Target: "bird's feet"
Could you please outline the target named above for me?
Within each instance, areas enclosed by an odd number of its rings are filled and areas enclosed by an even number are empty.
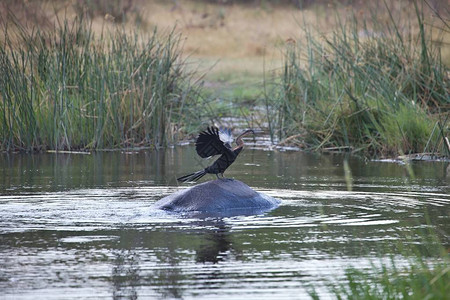
[[[220,177],[221,180],[226,181],[232,181],[235,179],[231,178],[224,177],[223,174],[221,179]]]
[[[220,178],[219,174],[216,174],[216,175],[219,180],[226,181],[234,180],[230,178],[226,178],[222,173]]]

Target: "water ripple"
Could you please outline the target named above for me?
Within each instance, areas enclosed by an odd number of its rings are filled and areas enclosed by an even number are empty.
[[[450,196],[441,193],[408,191],[381,192],[263,189],[258,190],[283,201],[276,210],[258,215],[247,215],[219,218],[201,218],[190,215],[175,214],[152,209],[151,205],[161,198],[180,189],[180,187],[144,187],[108,189],[84,189],[40,194],[0,195],[0,235],[2,242],[0,249],[0,288],[5,294],[4,298],[24,299],[47,298],[65,293],[68,299],[88,297],[110,298],[111,293],[129,298],[136,294],[144,298],[191,298],[200,299],[240,297],[244,289],[248,299],[265,297],[288,298],[307,296],[307,284],[345,279],[344,269],[351,264],[370,271],[374,250],[391,247],[394,242],[413,243],[421,237],[405,238],[404,232],[412,233],[414,228],[423,226],[417,220],[423,219],[425,206],[441,209],[450,202]],[[436,221],[447,225],[449,216],[440,214]],[[321,296],[327,296],[327,289],[315,284]]]
[[[192,229],[192,224],[196,219],[191,216],[181,216],[151,209],[151,205],[161,198],[180,189],[179,187],[141,187],[137,188],[107,189],[90,189],[51,193],[8,196],[0,196],[0,218],[2,222],[0,226],[0,233],[36,230],[83,230],[88,231],[105,228],[117,228],[125,225],[161,227],[173,224],[180,230],[185,226]],[[407,214],[425,205],[441,207],[448,205],[450,199],[448,195],[436,193],[401,192],[388,193],[334,191],[309,191],[270,189],[259,189],[259,191],[282,200],[280,208],[271,213],[254,216],[243,216],[223,219],[232,225],[234,230],[276,227],[284,228],[301,227],[312,227],[322,225],[369,226],[379,226],[399,223],[399,218],[391,212]],[[283,215],[277,217],[277,211],[282,211]],[[296,211],[293,215],[288,212]]]

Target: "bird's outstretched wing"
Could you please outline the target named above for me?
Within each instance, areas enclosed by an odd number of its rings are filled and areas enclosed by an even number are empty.
[[[222,141],[219,134],[223,134],[216,126],[212,126],[201,132],[198,137],[195,144],[197,153],[200,157],[204,158],[225,153],[226,151],[230,151],[230,147],[227,142]]]

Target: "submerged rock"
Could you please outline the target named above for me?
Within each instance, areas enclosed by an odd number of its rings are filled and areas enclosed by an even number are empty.
[[[229,212],[238,210],[245,214],[251,214],[263,212],[277,207],[280,201],[264,194],[256,192],[243,182],[232,179],[217,179],[217,180],[206,182],[175,193],[161,199],[155,204],[156,208],[176,212],[200,212],[224,214],[228,214]]]

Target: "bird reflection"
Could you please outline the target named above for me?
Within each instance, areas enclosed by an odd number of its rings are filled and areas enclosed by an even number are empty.
[[[115,249],[111,280],[113,292],[113,299],[137,299],[139,287],[149,287],[161,297],[175,299],[182,298],[186,288],[184,283],[198,276],[206,278],[205,285],[222,276],[220,269],[214,270],[204,269],[204,273],[186,274],[180,266],[186,259],[186,250],[194,254],[195,264],[217,264],[230,258],[230,255],[236,254],[236,249],[233,248],[232,235],[230,231],[231,225],[227,224],[222,218],[204,218],[189,222],[187,231],[142,232],[128,231],[122,237],[119,249]],[[141,266],[147,262],[155,258],[156,265],[150,268]],[[141,258],[142,249],[146,249],[153,257]],[[179,248],[180,241],[186,241],[187,248]],[[199,243],[189,241],[201,239]]]
[[[177,244],[169,237],[165,242],[167,248],[159,258],[160,263],[162,267],[156,269],[153,274],[153,280],[152,284],[155,285],[158,292],[163,298],[182,298],[185,291],[184,283],[190,280],[195,280],[196,276],[200,276],[205,284],[212,282],[216,279],[221,277],[221,273],[220,269],[214,270],[213,271],[205,269],[203,274],[200,267],[196,275],[190,274],[184,274],[179,265],[183,262],[183,258],[179,248],[173,247]],[[191,239],[190,235],[201,237],[202,241],[199,247],[194,247],[195,255],[195,262],[199,264],[216,264],[228,258],[230,254],[235,252],[231,238],[230,229],[231,226],[227,224],[221,219],[207,219],[209,218],[195,221],[189,224],[189,228],[195,228],[193,233],[192,231],[182,233],[185,238]]]
[[[207,262],[213,263],[215,264],[225,259],[232,249],[232,245],[229,234],[229,229],[224,222],[221,222],[217,225],[215,230],[207,233],[205,237],[206,241],[202,246],[196,253],[196,262],[206,263]]]
[[[139,262],[136,252],[131,250],[122,249],[115,252],[115,258],[114,265],[112,271],[113,295],[113,299],[138,299],[138,294],[136,288],[140,285]]]

